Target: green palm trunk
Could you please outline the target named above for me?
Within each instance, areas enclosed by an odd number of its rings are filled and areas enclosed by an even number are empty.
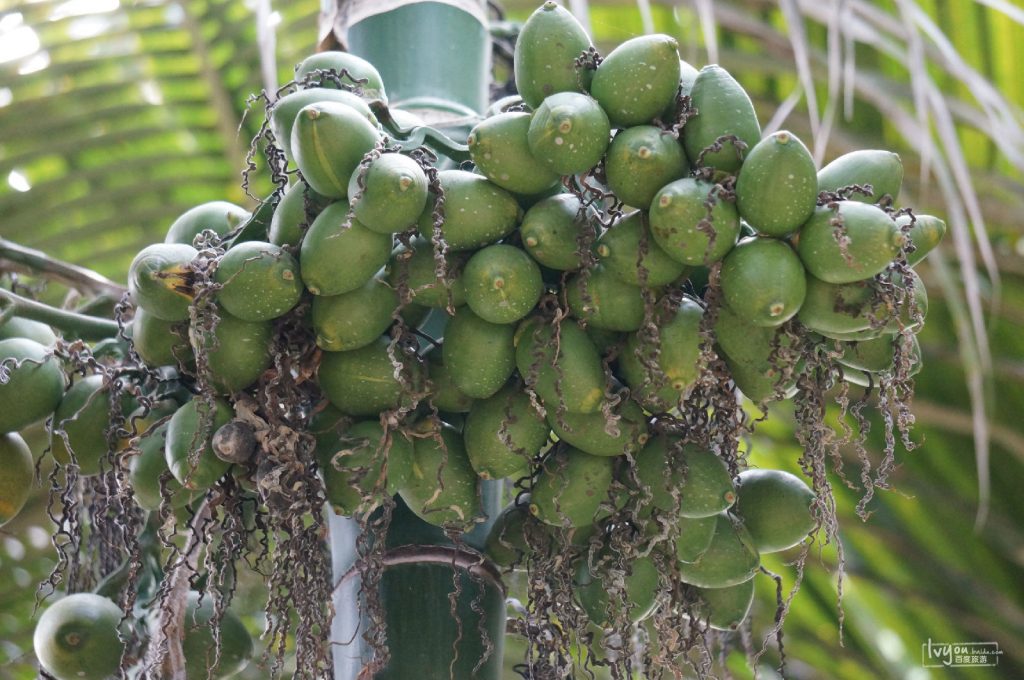
[[[388,532],[379,589],[389,662],[372,676],[377,679],[444,678],[495,680],[501,676],[505,621],[504,591],[498,573],[476,553],[452,544],[441,530],[418,519],[399,501]],[[487,106],[490,71],[490,40],[486,23],[486,3],[475,0],[452,4],[411,0],[394,3],[337,0],[329,4],[343,20],[333,24],[337,41],[354,53],[372,62],[381,72],[391,104],[413,112],[463,142],[472,122]],[[333,639],[336,680],[362,680],[369,677],[366,667],[375,654],[367,638],[380,633],[365,605],[356,563],[359,528],[354,521],[333,516],[330,527],[336,584]],[[483,487],[484,507],[492,517],[498,514],[500,483],[488,482]],[[469,548],[481,548],[488,524],[480,526],[464,538]]]

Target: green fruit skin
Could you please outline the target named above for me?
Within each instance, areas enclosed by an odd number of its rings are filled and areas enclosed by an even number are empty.
[[[760,556],[751,536],[742,523],[736,524],[727,513],[716,514],[715,533],[708,548],[695,560],[691,562],[678,561],[678,566],[681,580],[688,584],[704,588],[721,588],[736,585],[752,578],[755,574],[760,563]]]
[[[809,151],[796,136],[787,131],[778,131],[758,142],[750,151],[741,168],[736,181],[736,204],[740,216],[761,233],[769,236],[782,237],[795,231],[810,218],[816,206],[818,188],[815,163]]]
[[[915,215],[915,220],[912,227],[906,232],[908,240],[914,247],[914,251],[907,255],[907,261],[910,266],[914,266],[924,259],[931,251],[935,249],[942,240],[946,232],[946,223],[940,218],[929,215]],[[906,225],[910,224],[911,219],[909,215],[902,215],[896,219],[896,223],[902,230],[906,229]]]
[[[461,436],[451,427],[443,427],[439,433],[443,446],[433,437],[418,438],[414,440],[412,474],[399,492],[412,512],[425,521],[436,526],[455,525],[467,527],[483,514],[479,490],[479,480],[469,462]]]
[[[353,108],[357,113],[374,127],[378,126],[378,121],[367,104],[358,95],[347,91],[320,87],[295,91],[282,97],[275,102],[269,113],[269,121],[276,143],[284,152],[288,160],[295,164],[295,157],[292,146],[292,135],[298,113],[306,106],[323,102],[337,102]]]
[[[311,313],[317,346],[328,351],[348,351],[368,345],[387,330],[393,320],[392,316],[399,303],[398,295],[387,283],[377,278],[372,278],[360,288],[335,296],[314,296]]]
[[[708,517],[694,518],[680,517],[677,522],[679,533],[676,542],[676,557],[678,562],[695,563],[708,550],[715,535],[718,521],[718,515],[713,515]]]
[[[799,233],[798,252],[807,270],[817,278],[830,283],[849,283],[870,278],[882,272],[898,255],[907,238],[893,220],[882,210],[874,206],[852,201],[840,201],[835,211],[826,206],[817,208],[811,218],[804,224]],[[842,221],[841,232],[848,241],[844,250],[836,239],[837,227],[831,223],[835,218]]]
[[[167,423],[163,423],[148,434],[140,439],[137,445],[138,453],[130,458],[128,468],[130,481],[133,491],[134,500],[143,510],[154,511],[159,509],[161,503],[160,486],[160,476],[169,470],[165,456]],[[184,492],[177,480],[172,477],[167,484],[167,489],[172,495],[172,507],[182,507],[192,499],[191,494]]]
[[[587,557],[581,558],[576,571],[574,584],[577,596],[591,623],[604,627],[612,624],[624,607],[628,611],[628,619],[634,623],[644,620],[654,612],[656,606],[660,583],[659,569],[651,556],[646,556],[629,561],[625,566],[629,571],[624,580],[625,592],[617,593],[615,602],[611,600],[608,585],[599,577],[595,577],[589,570]],[[611,566],[619,566],[613,560]]]
[[[194,354],[206,353],[209,380],[213,386],[223,394],[232,394],[247,387],[256,381],[272,364],[271,348],[273,337],[273,323],[264,321],[251,322],[238,319],[224,312],[218,312],[219,319],[212,333],[204,332],[200,334],[195,327],[190,328],[190,340]]]
[[[102,461],[106,460],[110,446],[106,436],[111,414],[109,389],[104,388],[103,377],[99,375],[90,375],[78,381],[68,389],[54,413],[50,441],[52,454],[55,460],[64,465],[71,462],[71,451],[75,454],[80,476],[91,476],[99,473]],[[129,396],[123,395],[121,405],[121,413],[129,413],[131,402]]]
[[[327,197],[342,199],[347,198],[350,179],[367,153],[373,150],[381,138],[377,128],[351,107],[337,102],[320,102],[303,107],[297,115],[292,131],[291,144],[295,162],[305,181],[317,192]]]
[[[669,183],[658,191],[651,203],[649,217],[651,231],[657,244],[672,258],[685,265],[707,265],[720,260],[732,249],[740,233],[740,223],[738,214],[733,204],[716,198],[710,216],[710,228],[714,230],[714,240],[698,226],[709,217],[706,205],[714,184],[691,178],[685,178]]]
[[[543,199],[527,210],[520,227],[520,232],[526,251],[542,265],[556,270],[569,271],[578,269],[582,266],[580,240],[589,235],[591,242],[596,236],[596,228],[589,219],[591,211],[586,209],[581,217],[581,200],[570,194],[561,194]]]
[[[392,239],[390,235],[373,232],[353,218],[349,227],[345,228],[350,206],[346,201],[337,201],[323,210],[312,223],[303,240],[300,252],[300,270],[304,286],[315,295],[339,295],[359,288],[372,278],[387,261],[391,253]]]
[[[842,336],[851,333],[864,331],[873,336],[880,334],[882,328],[872,329],[872,315],[878,316],[880,321],[886,318],[886,311],[873,305],[874,287],[871,281],[859,281],[841,284],[827,283],[809,275],[806,279],[807,285],[807,293],[804,304],[797,316],[798,320],[810,329],[828,337]]]
[[[818,190],[834,192],[846,186],[871,184],[873,193],[866,195],[854,192],[848,200],[865,203],[876,203],[885,195],[891,196],[894,201],[898,198],[904,174],[902,162],[898,154],[884,150],[857,150],[838,157],[820,170],[817,175]]]
[[[574,316],[592,326],[606,330],[628,332],[638,330],[643,323],[644,311],[643,291],[640,287],[624,283],[600,264],[592,270],[573,275],[566,285],[566,295],[569,307]]]
[[[789,347],[787,336],[778,329],[757,326],[724,306],[719,311],[714,330],[720,353],[727,362],[734,381],[743,393],[756,404],[775,397],[776,389],[781,395],[790,394],[796,386],[796,369],[789,361],[796,359],[781,350]],[[784,377],[788,370],[791,374],[788,378]]]
[[[331,203],[331,199],[322,196],[313,191],[304,181],[295,181],[284,193],[277,205],[272,216],[268,233],[268,241],[278,246],[298,246],[306,230],[320,212]],[[307,203],[310,214],[307,215]]]
[[[76,593],[67,596],[49,606],[40,617],[33,635],[33,646],[40,665],[58,680],[105,680],[117,673],[124,645],[119,638],[118,629],[122,616],[122,610],[108,598],[90,593]]]
[[[721,288],[725,302],[737,314],[758,326],[773,327],[780,326],[798,313],[806,296],[806,274],[800,259],[787,242],[763,237],[752,237],[741,241],[724,259],[721,271]]]
[[[211,445],[212,436],[219,428],[231,420],[235,414],[227,400],[216,399],[212,413],[208,404],[197,396],[180,407],[167,424],[164,454],[168,468],[182,487],[192,490],[204,490],[209,488],[227,472],[230,465],[216,456]],[[188,459],[197,449],[199,454],[194,470]]]
[[[140,307],[135,310],[131,325],[133,346],[141,359],[151,367],[187,365],[192,364],[191,348],[187,339],[185,324],[165,321],[156,317]]]
[[[165,238],[165,244],[182,244],[191,246],[195,237],[205,230],[211,230],[222,237],[249,219],[251,215],[248,211],[241,207],[226,201],[211,201],[191,208],[177,218],[170,226]]]
[[[573,413],[592,413],[599,410],[604,395],[605,379],[600,356],[585,332],[574,322],[561,323],[556,351],[555,329],[534,319],[528,319],[521,324],[516,332],[516,362],[519,373],[540,398],[547,409],[556,409],[560,406]]]
[[[648,340],[635,333],[629,335],[625,347],[619,357],[619,366],[624,380],[631,388],[635,397],[643,406],[655,412],[663,412],[676,406],[684,393],[697,380],[700,351],[700,326],[704,311],[694,300],[684,299],[670,318],[659,323],[657,364],[667,381],[660,385],[653,372],[643,364],[641,357],[653,362],[655,349]]]
[[[0,324],[0,340],[15,338],[23,338],[31,340],[45,346],[52,346],[56,341],[57,337],[51,327],[44,323],[25,318],[14,316]]]
[[[606,112],[612,125],[621,128],[649,123],[670,106],[676,97],[681,75],[677,41],[670,36],[662,34],[651,34],[629,39],[619,45],[605,57],[593,75],[590,92]]]
[[[689,164],[681,145],[673,135],[657,127],[644,125],[625,129],[616,135],[608,149],[605,168],[609,187],[619,200],[627,205],[642,208],[647,208],[659,190],[668,183],[686,176],[689,170]]]
[[[736,631],[747,617],[753,602],[755,590],[753,578],[742,583],[724,588],[698,588],[697,592],[701,600],[696,610],[696,614],[701,618],[707,620],[710,627],[717,630],[730,631]]]
[[[442,351],[434,350],[428,355],[431,390],[430,396],[431,402],[439,411],[449,414],[456,414],[467,413],[477,400],[464,393],[457,387],[452,379],[450,371],[441,358]]]
[[[186,680],[205,680],[209,677],[220,679],[234,676],[246,667],[254,652],[254,645],[251,637],[241,620],[233,611],[226,610],[220,624],[221,655],[217,664],[214,668],[215,644],[210,624],[214,614],[213,595],[207,594],[202,597],[201,604],[199,593],[190,591],[186,602],[185,631],[182,647],[185,660]],[[212,674],[207,670],[213,666]]]
[[[496,185],[514,193],[528,195],[537,194],[548,190],[559,183],[560,175],[536,159],[530,151],[527,139],[531,115],[525,112],[507,112],[486,118],[475,126],[470,133],[467,140],[471,156],[478,170]]]
[[[463,276],[463,269],[468,257],[465,253],[447,253],[443,258],[449,270],[449,280],[447,284],[437,276],[434,247],[429,240],[418,238],[412,240],[410,250],[400,245],[392,255],[388,264],[387,281],[397,290],[403,276],[409,290],[410,300],[416,304],[434,308],[446,308],[450,302],[453,308],[466,304],[466,291]]]
[[[582,527],[592,525],[598,518],[598,506],[606,501],[612,480],[614,458],[595,456],[574,448],[570,447],[557,452],[544,462],[536,479],[531,493],[530,512],[541,521],[554,526]]]
[[[22,437],[15,432],[0,434],[0,467],[3,471],[3,476],[0,480],[0,528],[19,513],[31,493],[34,474],[34,462],[29,448]]]
[[[442,170],[437,175],[445,197],[443,222],[441,226],[441,233],[448,247],[456,251],[476,249],[494,242],[510,234],[519,222],[521,211],[514,197],[508,192],[480,175],[461,170]],[[420,217],[418,226],[421,237],[432,240],[435,201],[429,201]]]
[[[317,436],[317,455],[324,481],[326,498],[338,514],[346,516],[372,511],[384,498],[392,484],[392,478],[405,480],[410,470],[413,453],[413,443],[403,435],[393,432],[388,437],[377,419],[354,423],[343,433],[331,431]]]
[[[708,65],[701,69],[690,92],[691,106],[697,110],[697,115],[686,123],[683,129],[683,141],[687,156],[696,165],[702,151],[724,135],[733,135],[746,144],[746,151],[741,151],[731,142],[725,142],[721,151],[704,154],[702,166],[733,174],[739,170],[745,156],[761,139],[761,131],[753,105],[749,97],[737,81],[724,69],[716,65]]]
[[[679,59],[680,74],[678,96],[690,96],[694,82],[699,74],[699,70],[685,60]],[[674,122],[678,120],[681,108],[677,99],[673,99],[671,103],[661,115],[662,122]]]
[[[592,326],[588,326],[586,330],[586,334],[598,350],[600,356],[606,357],[613,348],[621,345],[625,338],[625,334],[620,332],[601,329]]]
[[[215,274],[215,281],[223,287],[217,292],[217,300],[226,311],[244,321],[254,322],[275,319],[287,313],[298,303],[303,291],[303,285],[299,274],[298,263],[292,255],[279,246],[262,241],[248,241],[232,247],[222,258]]]
[[[731,507],[736,497],[733,482],[725,462],[711,451],[693,444],[682,444],[667,435],[660,435],[652,438],[637,455],[635,468],[638,481],[644,486],[640,492],[651,494],[650,505],[664,512],[674,512],[678,503],[678,515],[682,517],[697,518],[713,516]],[[678,491],[678,501],[672,495]]]
[[[466,419],[464,430],[465,445],[472,467],[482,479],[498,479],[517,474],[528,466],[530,460],[537,455],[548,441],[550,429],[545,419],[537,413],[530,402],[529,396],[514,383],[510,383],[489,398],[474,402]]]
[[[47,357],[48,348],[32,340],[24,338],[11,338],[0,341],[0,366],[6,375],[6,382],[0,384],[0,432],[12,432],[28,426],[46,417],[56,409],[63,397],[65,380],[59,361],[53,357]]]
[[[633,212],[615,223],[598,238],[596,252],[605,268],[622,282],[636,286],[644,285],[653,287],[664,286],[680,278],[686,272],[686,267],[666,254],[654,239],[645,223],[646,216],[641,212]],[[641,242],[645,242],[643,258],[641,258]],[[644,271],[645,280],[641,280],[641,265]]]
[[[815,499],[815,494],[801,478],[784,471],[765,469],[754,469],[741,472],[738,478],[736,512],[743,522],[759,552],[764,553],[778,552],[793,547],[803,541],[815,528],[816,521],[811,513],[811,506]]]
[[[466,264],[463,277],[466,289],[467,305],[481,318],[494,324],[509,324],[520,320],[532,311],[543,293],[543,280],[539,266],[527,253],[511,245],[497,244],[483,248],[472,255]]]
[[[607,116],[596,100],[586,95],[572,92],[563,92],[548,96],[533,114],[528,133],[528,145],[533,156],[548,167],[562,175],[570,175],[586,173],[598,164],[609,145],[610,125]]]
[[[842,355],[836,359],[842,365],[851,368],[873,372],[879,372],[886,371],[892,368],[894,360],[896,338],[887,334],[867,341],[842,342]]]
[[[402,231],[415,224],[426,204],[428,197],[428,181],[425,173],[417,162],[406,156],[396,153],[386,153],[370,163],[362,176],[359,172],[353,172],[349,182],[347,196],[357,219],[371,231],[388,234]]]
[[[520,505],[513,501],[505,507],[496,519],[487,536],[484,552],[490,560],[503,569],[508,569],[522,564],[525,558],[532,550],[526,532],[530,531],[532,536],[543,536],[549,540],[553,537],[547,532],[547,526],[533,518],[526,505]]]
[[[557,92],[582,91],[589,87],[592,71],[575,67],[575,60],[593,45],[586,31],[570,12],[553,2],[546,2],[533,12],[522,27],[516,42],[514,54],[514,76],[517,90],[525,103],[535,110],[545,98]]]
[[[458,310],[445,329],[442,353],[444,364],[448,369],[453,383],[465,394],[476,399],[485,399],[495,394],[506,382],[516,369],[514,340],[515,326],[508,324],[496,324],[480,318],[467,306]]]
[[[190,273],[189,264],[199,254],[192,246],[181,244],[153,244],[145,248],[136,255],[129,268],[128,279],[129,292],[136,305],[144,308],[155,316],[168,321],[183,321],[189,318],[189,307],[193,298],[189,283]]]
[[[319,366],[318,381],[325,394],[332,404],[345,413],[358,416],[368,416],[377,415],[382,411],[396,408],[402,403],[404,387],[394,377],[394,367],[388,353],[389,339],[381,337],[373,343],[353,351],[325,353]],[[418,390],[424,377],[423,367],[414,359],[405,355],[396,347],[394,358],[402,364],[409,379]]]
[[[641,408],[631,400],[626,400],[614,413],[621,418],[615,423],[619,433],[614,436],[605,431],[606,419],[602,412],[583,414],[548,412],[548,421],[552,429],[560,439],[585,452],[597,456],[614,457],[628,452],[633,453],[640,449],[649,439],[647,420]]]
[[[315,53],[305,58],[295,67],[295,79],[317,85],[323,88],[339,90],[339,86],[332,77],[323,75],[319,77],[312,75],[314,71],[333,71],[343,85],[357,86],[361,98],[368,101],[380,100],[386,103],[387,99],[381,75],[370,62],[352,53],[334,50]]]

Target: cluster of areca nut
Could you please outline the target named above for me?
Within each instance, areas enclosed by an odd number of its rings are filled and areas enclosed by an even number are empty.
[[[817,528],[834,540],[834,509],[823,460],[839,444],[824,430],[824,391],[868,387],[908,425],[904,403],[920,358],[915,336],[926,312],[926,292],[912,267],[942,239],[943,221],[896,207],[903,171],[898,155],[880,150],[850,152],[818,170],[805,145],[790,131],[763,136],[751,100],[730,73],[715,64],[698,70],[680,59],[675,39],[661,34],[633,38],[601,58],[572,14],[548,1],[524,24],[515,49],[516,96],[496,102],[460,146],[388,102],[374,66],[347,53],[319,53],[298,65],[296,85],[267,107],[268,158],[279,188],[253,214],[223,201],[201,205],[175,220],[164,242],[147,247],[132,262],[117,361],[93,357],[67,390],[59,352],[26,338],[0,340],[4,401],[33,384],[32,398],[0,413],[0,431],[13,431],[50,415],[53,458],[82,478],[114,472],[136,506],[169,522],[197,500],[243,495],[254,500],[257,516],[316,515],[318,502],[363,521],[400,500],[418,517],[458,537],[482,522],[494,522],[477,549],[502,568],[526,570],[529,585],[519,629],[542,633],[533,646],[535,664],[568,665],[573,640],[587,644],[595,662],[630,669],[673,666],[713,630],[735,631],[748,616],[762,554],[808,545]],[[749,467],[739,446],[752,427],[740,395],[763,407],[774,400],[796,399],[810,485],[789,472]],[[118,605],[77,602],[68,596],[43,615],[35,638],[42,665],[56,678],[104,678],[119,661],[82,669],[79,637],[56,634],[57,609],[104,610],[105,644],[117,646]],[[496,519],[482,512],[480,480],[508,480],[516,496]],[[226,677],[244,666],[253,646],[243,630],[233,632],[213,677]],[[27,460],[27,448],[13,432],[3,439],[5,458]],[[213,612],[191,596],[188,611],[208,622]],[[219,606],[214,627],[236,625]]]

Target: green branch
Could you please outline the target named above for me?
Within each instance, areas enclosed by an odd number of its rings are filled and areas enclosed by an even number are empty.
[[[0,270],[4,269],[5,261],[16,264],[66,284],[81,291],[105,295],[118,301],[126,291],[124,287],[89,269],[55,259],[40,251],[22,246],[6,239],[0,238]]]
[[[97,340],[115,337],[118,331],[118,324],[112,320],[89,316],[61,309],[20,296],[4,289],[0,288],[0,312],[7,314],[9,310],[13,310],[13,315],[42,322],[66,332],[74,334],[86,340]]]

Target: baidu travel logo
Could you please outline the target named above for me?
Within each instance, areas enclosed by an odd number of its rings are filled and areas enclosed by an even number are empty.
[[[996,642],[934,642],[929,638],[927,642],[922,645],[922,666],[928,668],[957,667],[993,667],[997,665],[1002,652]]]

